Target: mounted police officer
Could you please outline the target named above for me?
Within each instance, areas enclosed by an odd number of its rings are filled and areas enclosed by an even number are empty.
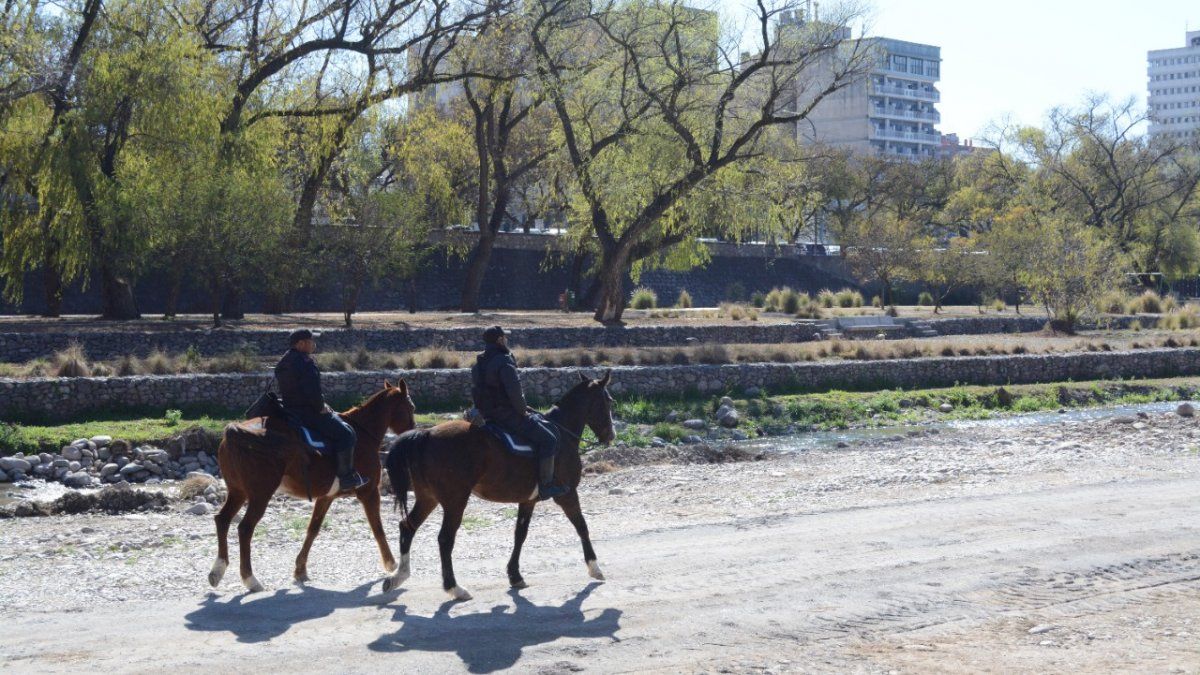
[[[346,493],[364,485],[368,482],[354,470],[354,449],[357,438],[354,429],[328,406],[323,397],[318,366],[311,355],[316,349],[315,338],[319,336],[308,329],[299,329],[292,332],[289,337],[290,347],[275,367],[275,375],[285,410],[303,425],[320,436],[334,454],[340,491]]]
[[[554,482],[555,457],[557,438],[546,420],[527,406],[520,383],[515,360],[507,346],[507,334],[499,325],[484,330],[483,337],[486,347],[478,356],[472,370],[472,395],[475,406],[487,421],[525,440],[531,445],[538,460],[539,476],[538,485],[539,499],[543,500],[567,494],[568,489]]]

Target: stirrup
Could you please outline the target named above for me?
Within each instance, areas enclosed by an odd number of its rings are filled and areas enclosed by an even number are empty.
[[[344,477],[339,476],[337,480],[339,484],[339,493],[343,494],[351,492],[366,485],[368,481],[357,472],[353,472],[351,475]]]
[[[570,488],[557,484],[550,484],[548,485],[539,485],[538,490],[538,500],[542,501],[564,495],[570,492]]]

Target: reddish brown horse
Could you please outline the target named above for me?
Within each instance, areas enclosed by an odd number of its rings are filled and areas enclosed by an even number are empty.
[[[281,488],[289,494],[302,498],[317,496],[303,546],[296,560],[294,579],[300,583],[307,581],[307,557],[333,499],[339,497],[334,464],[331,460],[313,457],[283,420],[271,418],[258,418],[227,426],[218,453],[219,464],[227,487],[225,503],[215,517],[218,542],[218,556],[209,575],[209,583],[218,586],[228,566],[227,533],[233,517],[248,502],[247,509],[238,527],[241,579],[250,592],[262,591],[263,587],[253,575],[251,564],[251,541],[254,530],[273,494]],[[358,433],[354,456],[355,468],[368,482],[353,493],[362,504],[380,551],[384,571],[391,574],[396,568],[396,563],[386,539],[380,513],[380,492],[381,466],[378,450],[387,431],[401,433],[414,428],[414,405],[402,379],[395,387],[388,383],[361,405],[340,414]]]
[[[400,525],[401,561],[394,575],[384,581],[384,592],[396,588],[410,576],[410,549],[416,530],[437,505],[442,505],[443,519],[438,537],[444,588],[454,600],[469,600],[471,595],[458,585],[453,572],[452,549],[468,501],[472,493],[488,501],[518,504],[514,550],[506,568],[512,588],[526,587],[519,570],[519,556],[538,497],[536,460],[510,454],[491,433],[456,420],[429,429],[406,433],[393,441],[385,464],[399,504],[406,515]],[[604,444],[614,438],[611,413],[612,399],[606,389],[611,372],[598,381],[581,376],[582,381],[569,391],[547,415],[561,439],[555,470],[557,481],[571,488],[569,493],[555,499],[577,531],[583,545],[584,559],[592,578],[603,580],[576,492],[583,468],[579,454],[580,435],[589,427]],[[410,510],[406,504],[410,484],[417,500]]]

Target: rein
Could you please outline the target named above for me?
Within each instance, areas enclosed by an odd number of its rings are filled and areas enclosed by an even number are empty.
[[[548,414],[543,417],[572,438],[577,441],[581,449],[585,449],[598,444],[596,443],[583,440],[580,434],[576,434],[566,427],[563,424],[552,418]]]

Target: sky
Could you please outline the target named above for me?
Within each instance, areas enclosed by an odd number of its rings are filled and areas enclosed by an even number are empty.
[[[1135,3],[1104,0],[873,0],[869,34],[941,46],[942,59],[939,109],[943,116],[939,131],[977,139],[992,121],[1008,115],[1021,124],[1040,124],[1052,106],[1079,104],[1089,92],[1106,93],[1119,100],[1135,95],[1141,108],[1146,100],[1146,54],[1148,50],[1183,47],[1186,29],[1200,30],[1200,5],[1193,0],[1141,0]]]

